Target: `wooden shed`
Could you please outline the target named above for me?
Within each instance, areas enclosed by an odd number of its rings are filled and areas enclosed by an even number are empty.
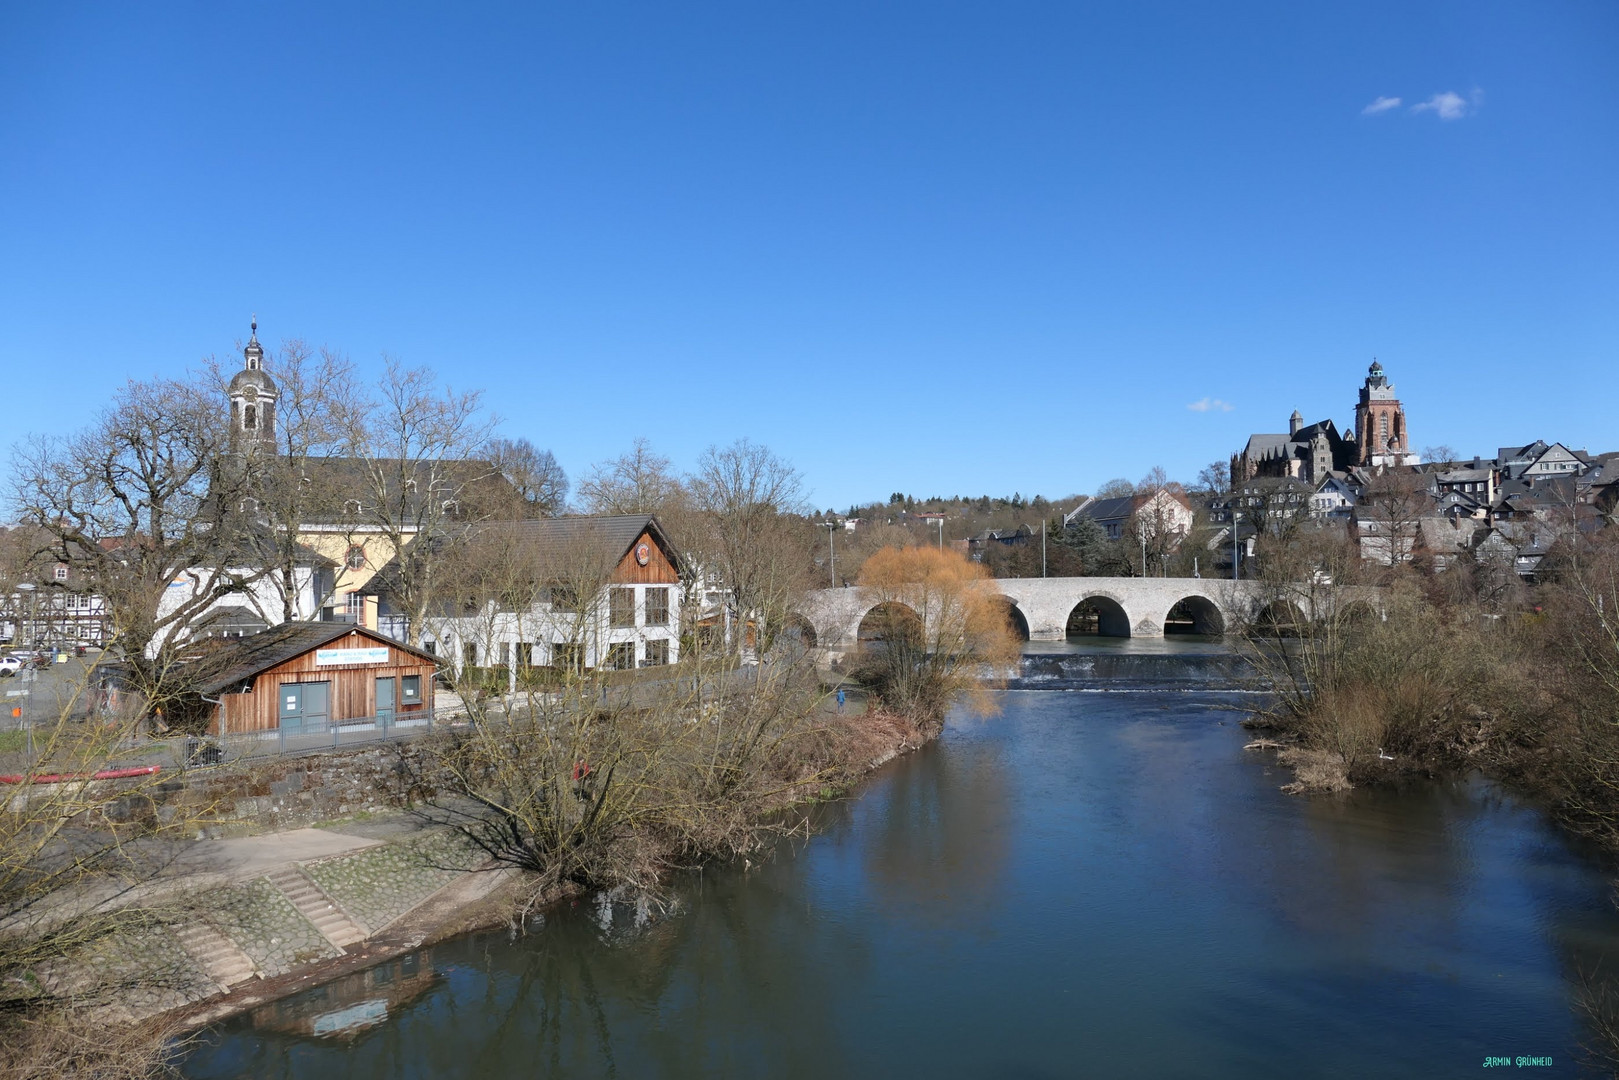
[[[292,622],[223,645],[201,660],[210,670],[199,686],[205,700],[217,701],[211,728],[218,734],[281,730],[290,735],[375,722],[404,723],[429,716],[437,661],[435,657],[366,628],[345,623]]]

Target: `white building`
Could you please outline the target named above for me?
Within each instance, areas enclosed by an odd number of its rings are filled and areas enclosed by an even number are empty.
[[[543,667],[630,669],[676,663],[680,657],[680,637],[687,579],[678,556],[655,518],[649,514],[594,517],[571,517],[480,525],[476,541],[491,544],[490,557],[502,561],[508,578],[513,564],[521,568],[521,587],[497,589],[484,579],[477,598],[446,597],[422,628],[422,643],[457,667],[506,668],[514,680],[519,670]],[[379,598],[379,625],[386,632],[405,638],[409,628],[394,599],[398,559],[383,568],[361,592]],[[600,582],[594,597],[584,600],[572,595],[578,581]]]

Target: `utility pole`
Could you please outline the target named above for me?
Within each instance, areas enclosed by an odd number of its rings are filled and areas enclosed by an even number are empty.
[[[821,526],[829,528],[829,576],[831,587],[836,587],[837,583],[835,571],[835,543],[833,539],[837,526],[836,521],[822,521]]]

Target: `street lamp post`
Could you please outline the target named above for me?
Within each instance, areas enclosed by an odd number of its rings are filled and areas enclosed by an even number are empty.
[[[829,546],[829,575],[831,586],[836,588],[835,559],[835,543],[833,538],[838,524],[832,521],[823,521],[821,525],[828,528]]]
[[[1233,581],[1240,579],[1238,543],[1238,524],[1240,520],[1240,512],[1233,508],[1232,513],[1233,559]]]

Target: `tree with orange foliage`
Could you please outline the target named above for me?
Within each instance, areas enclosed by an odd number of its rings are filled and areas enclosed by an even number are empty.
[[[1018,657],[1020,639],[1011,626],[1009,609],[986,569],[955,550],[927,546],[885,547],[870,556],[860,570],[859,585],[879,602],[862,626],[868,630],[852,672],[882,705],[907,717],[921,732],[937,733],[950,706],[963,693],[975,711],[988,711],[991,703],[986,692]]]

